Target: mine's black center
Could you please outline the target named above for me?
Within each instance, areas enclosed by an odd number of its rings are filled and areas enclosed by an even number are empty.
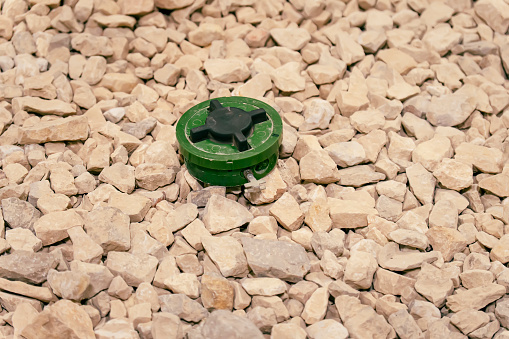
[[[192,142],[197,142],[208,139],[218,142],[230,143],[236,146],[240,152],[250,149],[247,139],[253,131],[253,126],[268,119],[264,109],[258,109],[247,112],[241,109],[234,107],[223,107],[218,100],[210,100],[209,112],[204,125],[190,129],[190,138]]]

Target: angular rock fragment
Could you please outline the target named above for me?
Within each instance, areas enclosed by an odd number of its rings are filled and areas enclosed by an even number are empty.
[[[377,262],[373,255],[369,253],[361,251],[355,251],[351,253],[345,269],[344,281],[352,287],[362,289],[366,289],[370,288],[373,280],[373,275],[378,267]]]
[[[106,251],[127,251],[130,247],[130,243],[129,216],[123,213],[119,209],[108,207],[101,207],[103,208],[98,208],[88,213],[84,221],[84,227],[88,235]]]
[[[50,270],[47,277],[49,285],[52,289],[55,294],[59,297],[70,300],[79,301],[83,299],[83,296],[90,283],[90,277],[86,274],[82,272],[73,272],[71,271],[59,272],[55,270]]]
[[[130,166],[119,163],[115,163],[109,167],[104,168],[99,175],[99,180],[105,182],[114,186],[122,192],[127,193],[131,193],[134,189],[135,185],[134,168]]]
[[[201,297],[204,307],[208,309],[219,309],[232,310],[234,298],[234,288],[230,282],[226,279],[217,274],[211,273],[207,273],[202,276],[201,281]]]
[[[445,261],[449,261],[453,258],[454,254],[461,252],[465,248],[467,244],[466,238],[460,232],[455,229],[450,228],[446,227],[434,227],[425,233],[428,238],[430,243],[430,244],[434,250],[441,252]]]
[[[152,282],[155,274],[158,263],[158,260],[153,256],[146,254],[135,255],[130,253],[122,252],[110,251],[105,262],[106,267],[115,275],[120,275],[125,280],[128,285],[136,287],[143,282]]]
[[[63,116],[73,115],[76,114],[76,106],[59,100],[44,100],[37,97],[26,97],[18,98],[13,99],[13,110],[17,112],[18,111],[23,110],[28,112],[32,112],[40,114],[49,114]]]
[[[127,214],[132,222],[137,222],[142,221],[152,204],[151,200],[148,198],[138,194],[130,195],[122,193],[115,193],[110,194],[108,201],[109,206],[119,210],[124,214]]]
[[[245,63],[238,59],[209,59],[204,62],[204,67],[207,73],[211,80],[215,80],[226,83],[243,81],[247,79],[250,75],[249,70]]]
[[[247,274],[248,270],[246,258],[239,242],[230,236],[218,237],[206,236],[201,239],[202,244],[206,252],[214,263],[217,265],[223,276],[227,277],[232,276],[238,276],[242,277]]]
[[[224,310],[218,310],[211,313],[204,323],[204,324],[201,330],[201,335],[205,338],[218,339],[226,337],[234,339],[248,338],[259,339],[263,338],[262,332],[250,321],[245,318]]]
[[[208,311],[198,302],[188,297],[183,294],[163,294],[158,297],[161,305],[161,311],[170,313],[176,315],[180,318],[186,321],[193,322],[199,322],[205,318],[209,315]]]
[[[460,291],[456,294],[448,296],[446,306],[454,312],[458,312],[465,309],[471,309],[478,310],[485,307],[488,304],[501,298],[505,293],[505,287],[494,283],[487,285],[478,287],[463,291]]]
[[[19,228],[32,229],[34,224],[39,218],[41,214],[33,205],[28,202],[12,197],[13,198],[3,199],[1,202],[2,212],[4,221],[12,228]]]
[[[471,186],[473,183],[473,173],[471,165],[469,165],[454,159],[443,159],[435,168],[433,174],[442,185],[447,188],[458,191]]]
[[[378,214],[377,210],[367,204],[352,200],[345,200],[333,198],[329,198],[328,203],[330,211],[330,216],[332,220],[333,227],[344,228],[354,228],[363,227],[368,225],[368,216],[374,215]]]
[[[89,134],[89,128],[88,119],[82,115],[77,117],[71,117],[41,122],[29,127],[22,127],[19,132],[19,138],[18,140],[19,144],[33,144],[49,142],[86,140]]]
[[[67,300],[60,300],[46,308],[40,313],[21,331],[21,335],[27,338],[34,338],[49,337],[55,334],[54,330],[58,330],[58,333],[64,333],[70,337],[92,339],[96,337],[94,331],[92,321],[87,313],[82,306]]]
[[[286,229],[290,231],[294,231],[300,227],[304,219],[304,215],[301,210],[297,202],[290,193],[285,193],[282,197],[277,200],[272,206],[269,211],[271,215],[275,217],[278,222]]]
[[[49,270],[54,268],[57,266],[58,262],[57,258],[51,254],[38,252],[37,253],[26,251],[15,251],[14,253],[7,255],[0,256],[0,276],[7,279],[20,281],[35,284],[39,284],[45,281]]]
[[[380,267],[393,271],[403,271],[414,268],[420,267],[425,262],[430,263],[438,259],[438,252],[433,251],[431,252],[420,252],[416,251],[408,252],[403,252],[399,250],[399,245],[393,242],[389,242],[379,252],[377,257]]]
[[[213,234],[223,232],[243,225],[249,222],[253,219],[253,215],[243,206],[236,202],[221,196],[213,194],[210,198],[205,208],[203,219],[206,228]]]
[[[73,210],[68,210],[66,211],[60,211],[47,214],[38,219],[36,223],[34,223],[34,230],[36,235],[42,242],[44,246],[52,244],[68,237],[67,230],[77,226],[82,227],[84,223],[82,218],[78,213]]]
[[[281,46],[286,47],[292,50],[299,50],[303,48],[311,39],[309,32],[305,29],[301,28],[294,28],[289,27],[285,28],[275,28],[270,31],[272,38]]]
[[[339,172],[336,164],[326,151],[322,150],[315,150],[317,151],[312,151],[305,155],[299,162],[301,179],[303,180],[320,184],[328,184],[339,180]]]
[[[241,241],[247,260],[249,266],[256,276],[261,277],[273,277],[292,282],[297,282],[310,270],[310,263],[305,251],[300,245],[279,241],[242,238]]]
[[[367,305],[362,305],[356,297],[346,296],[338,296],[335,300],[335,304],[343,324],[347,329],[351,337],[366,337],[375,338],[377,337],[384,338],[388,336],[392,330],[392,328],[386,321],[382,315],[377,314],[373,308]]]

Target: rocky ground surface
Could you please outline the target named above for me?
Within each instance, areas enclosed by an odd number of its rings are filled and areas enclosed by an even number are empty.
[[[1,0],[0,27],[0,192],[2,219],[0,230],[0,338],[194,338],[344,339],[350,338],[509,339],[509,135],[509,2],[505,0],[289,0]],[[204,187],[185,170],[175,137],[175,123],[186,110],[206,99],[237,94],[264,100],[279,111],[285,123],[279,162],[261,193],[248,193],[222,187]]]

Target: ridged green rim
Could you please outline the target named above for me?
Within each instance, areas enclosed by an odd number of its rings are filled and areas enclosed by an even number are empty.
[[[279,148],[282,138],[282,120],[277,111],[269,105],[259,100],[250,98],[249,97],[227,97],[215,98],[224,106],[234,107],[249,111],[253,110],[253,106],[256,108],[264,108],[272,124],[272,130],[270,136],[260,145],[250,150],[228,154],[217,154],[203,151],[194,145],[189,139],[189,132],[192,127],[189,122],[197,116],[202,116],[207,110],[210,103],[210,99],[194,106],[184,113],[177,123],[176,130],[176,134],[180,147],[180,152],[188,163],[195,164],[203,168],[207,168],[219,170],[234,170],[238,169],[249,168],[269,158],[273,155],[279,153]]]

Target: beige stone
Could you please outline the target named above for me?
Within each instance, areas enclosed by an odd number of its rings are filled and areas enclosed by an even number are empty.
[[[67,230],[76,226],[82,227],[84,222],[81,216],[73,210],[53,212],[41,217],[34,225],[34,230],[37,236],[45,246],[62,240],[68,237]]]
[[[30,284],[25,283],[21,281],[13,281],[1,278],[0,279],[0,289],[4,291],[10,292],[43,301],[44,302],[49,302],[55,298],[49,287],[44,287],[34,286]]]
[[[230,236],[218,237],[207,236],[202,238],[202,244],[206,252],[214,263],[217,265],[223,276],[227,277],[232,276],[239,276],[241,277],[246,275],[248,270],[246,258],[243,250],[239,242]],[[228,247],[228,251],[224,250]]]
[[[127,251],[130,247],[129,216],[125,214],[116,208],[105,207],[95,209],[87,214],[84,221],[84,227],[88,235],[106,251]]]
[[[20,129],[19,142],[21,144],[43,143],[52,141],[69,141],[84,140],[88,137],[89,131],[88,121],[86,117],[81,116],[79,117],[72,117],[47,121],[42,122],[33,126],[27,127],[23,127]]]
[[[505,174],[498,174],[493,176],[487,177],[479,181],[479,187],[492,193],[500,197],[505,197],[509,196],[509,176]]]
[[[355,251],[351,253],[345,269],[344,281],[351,286],[355,288],[365,289],[370,288],[373,280],[373,275],[377,268],[377,262],[375,258],[372,254],[366,252],[360,251]]]
[[[319,99],[313,99],[304,104],[304,122],[300,125],[299,130],[304,131],[315,129],[315,128],[326,129],[329,125],[331,119],[334,115],[334,108],[328,101]]]
[[[415,282],[415,290],[422,295],[436,306],[441,307],[443,306],[447,297],[453,293],[454,286],[452,279],[448,276],[446,272],[435,267],[429,264],[424,264],[421,270],[417,276],[417,280]]]
[[[273,277],[292,282],[298,282],[310,270],[310,262],[303,247],[297,244],[283,241],[242,238],[241,240],[243,249],[249,266],[256,276],[265,277]]]
[[[327,310],[329,294],[326,288],[322,287],[316,289],[306,302],[304,309],[302,313],[302,318],[306,323],[311,325],[323,319]]]
[[[249,70],[246,65],[242,60],[236,59],[209,59],[204,62],[204,67],[207,73],[211,80],[215,80],[226,83],[243,81],[247,79],[250,75]]]
[[[300,173],[302,180],[304,180],[316,183],[325,184],[334,182],[338,180],[338,171],[337,166],[333,159],[329,156],[327,152],[322,150],[315,150],[317,151],[312,151],[305,155],[300,161]]]
[[[469,289],[490,284],[494,281],[494,274],[489,271],[477,269],[467,270],[462,272],[459,276],[462,284],[465,288]]]
[[[135,185],[134,168],[130,166],[119,163],[116,163],[112,165],[103,169],[99,175],[99,180],[107,183],[112,185],[118,189],[122,192],[127,193],[131,193],[134,189]]]
[[[493,260],[497,260],[504,264],[506,264],[509,260],[509,235],[505,234],[507,235],[502,236],[500,239],[492,249],[490,253],[490,258]]]
[[[485,325],[489,323],[490,318],[487,314],[483,312],[470,309],[464,309],[452,315],[451,319],[451,323],[459,329],[466,335]]]
[[[77,227],[73,227],[67,230],[67,232],[73,244],[73,259],[91,263],[100,263],[103,253],[103,248],[98,244],[84,231],[82,227],[78,226]]]
[[[506,14],[509,8],[506,2],[496,0],[492,2],[483,0],[475,4],[474,8],[476,13],[495,31],[501,34],[505,34],[509,27],[509,16]]]
[[[401,252],[399,249],[399,245],[393,242],[388,242],[379,252],[377,258],[378,263],[382,268],[393,271],[403,271],[414,268],[421,267],[424,262],[429,263],[433,262],[438,259],[438,252],[434,251],[430,252],[410,251]]]
[[[389,324],[393,327],[400,338],[420,338],[424,337],[422,332],[414,318],[405,310],[399,310],[388,317]]]
[[[471,309],[478,310],[484,307],[488,304],[501,298],[505,293],[505,287],[494,283],[474,288],[468,290],[460,291],[456,294],[452,295],[447,298],[447,306],[454,312],[458,312],[465,309]]]
[[[234,201],[218,195],[212,195],[205,208],[204,215],[202,220],[205,226],[210,233],[214,234],[230,230],[231,229],[239,227],[253,220],[253,215],[243,206]]]
[[[188,38],[190,42],[198,46],[204,47],[209,45],[215,40],[221,40],[223,36],[223,32],[222,27],[218,25],[213,23],[201,23],[198,28],[193,30],[188,33]]]
[[[378,336],[383,337],[387,337],[391,333],[392,328],[386,321],[382,315],[377,314],[373,308],[367,305],[361,304],[359,299],[351,296],[338,296],[335,300],[335,304],[342,321],[351,337],[374,337]]]
[[[58,333],[69,333],[69,335],[79,338],[95,338],[92,322],[89,316],[82,307],[68,300],[60,300],[40,313],[19,333],[26,338],[39,338],[54,335],[55,331]]]
[[[447,227],[434,227],[427,231],[426,234],[433,249],[441,252],[445,261],[450,261],[456,253],[460,252],[466,247],[467,243],[466,238],[458,230]]]
[[[64,299],[74,300],[79,301],[82,299],[84,294],[90,283],[90,277],[86,274],[82,272],[73,272],[71,271],[59,272],[55,270],[50,270],[47,277],[49,285],[52,289],[55,294],[56,295]]]
[[[393,231],[388,234],[388,238],[392,240],[401,245],[408,246],[419,249],[424,250],[428,247],[428,240],[426,236],[420,232],[412,230],[404,229],[398,229]]]
[[[353,228],[368,226],[368,216],[378,214],[377,210],[367,204],[352,200],[344,200],[333,198],[329,198],[328,203],[330,210],[330,216],[334,227],[343,228]]]
[[[330,65],[325,65],[315,64],[308,67],[307,70],[308,74],[316,85],[321,85],[325,84],[334,83],[337,79],[343,75],[338,69]]]
[[[196,275],[191,273],[182,273],[173,275],[164,280],[165,287],[176,293],[183,294],[193,299],[197,299],[200,295],[201,285]]]
[[[312,202],[309,208],[305,214],[305,223],[315,232],[323,231],[327,232],[331,229],[332,225],[332,220],[329,214],[329,207],[326,200],[322,199]]]
[[[99,85],[108,89],[113,92],[124,92],[129,93],[139,84],[141,80],[137,78],[134,74],[122,73],[106,73],[103,77]]]
[[[270,203],[280,198],[285,192],[287,188],[287,185],[284,181],[278,168],[276,167],[266,176],[264,177],[265,183],[265,188],[258,192],[246,192],[245,196],[252,204],[256,205]]]
[[[502,168],[502,153],[499,149],[486,147],[473,144],[469,143],[462,143],[455,148],[455,159],[466,164],[470,164],[484,172],[493,173],[500,173]]]
[[[332,319],[325,319],[311,325],[306,328],[306,331],[309,337],[315,339],[321,338],[332,337],[340,339],[346,339],[349,335],[348,331],[341,323],[336,320]]]
[[[153,256],[146,254],[142,254],[136,255],[124,252],[120,252],[110,251],[105,262],[106,267],[115,275],[120,275],[128,285],[136,287],[143,282],[152,282],[157,268],[158,260]]]
[[[17,98],[13,100],[13,110],[16,112],[22,110],[29,112],[37,113],[42,115],[49,114],[63,116],[73,115],[76,114],[76,107],[71,104],[64,102],[60,100],[44,100],[40,98],[36,97],[28,97]]]
[[[472,185],[473,181],[473,173],[471,165],[469,165],[454,159],[443,159],[436,167],[433,174],[442,185],[447,188],[454,190],[459,191]]]
[[[375,290],[381,293],[386,294],[397,295],[401,294],[404,289],[408,287],[412,288],[415,284],[416,280],[412,278],[389,271],[382,268],[378,268],[375,273],[373,282],[373,286]]]
[[[130,195],[123,193],[117,193],[115,192],[110,194],[108,201],[108,205],[119,210],[123,213],[128,215],[132,223],[142,221],[152,204],[151,200],[141,195]]]
[[[226,279],[216,274],[210,273],[203,275],[201,279],[201,294],[202,302],[205,308],[210,309],[223,309],[230,310],[233,308],[234,296],[234,288],[230,282]]]
[[[275,69],[270,73],[272,81],[276,87],[280,90],[284,92],[296,92],[301,91],[305,89],[305,78],[301,76],[300,71],[300,65],[296,62],[291,61]]]
[[[291,231],[298,229],[301,225],[304,219],[304,215],[301,210],[297,202],[290,193],[285,193],[282,197],[277,200],[272,206],[269,211],[271,215],[275,217],[278,222],[285,228]]]
[[[428,204],[433,202],[434,191],[435,189],[436,180],[433,175],[426,170],[421,164],[415,164],[405,169],[411,189],[416,198],[423,204]]]
[[[393,48],[383,49],[377,53],[377,58],[383,61],[389,66],[393,68],[401,74],[407,74],[411,69],[416,68],[417,63],[412,57],[405,53],[397,49]]]
[[[355,41],[347,32],[341,31],[336,34],[336,48],[340,59],[350,65],[364,58],[364,52],[362,46]]]
[[[457,229],[458,222],[458,218],[457,211],[453,202],[449,200],[439,200],[441,201],[436,201],[433,207],[429,216],[429,227],[446,227],[454,229]]]
[[[266,92],[272,88],[272,82],[270,76],[267,74],[261,73],[256,75],[249,80],[238,88],[238,95],[242,96],[251,97],[262,97]]]

